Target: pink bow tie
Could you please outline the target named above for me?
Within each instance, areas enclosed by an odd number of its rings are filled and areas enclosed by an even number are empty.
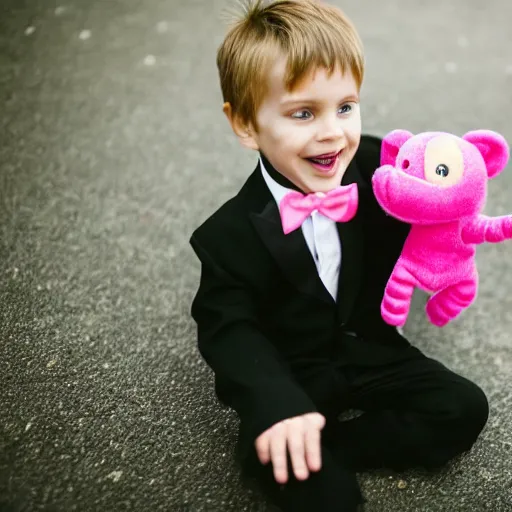
[[[301,226],[308,216],[315,210],[336,222],[347,222],[351,220],[356,213],[358,206],[358,192],[357,185],[355,183],[345,186],[341,186],[325,194],[315,193],[304,195],[296,191],[289,192],[281,201],[279,207],[284,234],[288,234]]]

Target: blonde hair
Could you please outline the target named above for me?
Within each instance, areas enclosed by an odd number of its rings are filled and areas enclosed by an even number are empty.
[[[339,9],[316,0],[275,0],[270,3],[264,0],[246,0],[244,13],[229,31],[217,52],[217,63],[224,102],[230,102],[232,114],[239,117],[244,123],[251,123],[257,130],[256,113],[268,90],[268,79],[271,66],[279,56],[283,55],[288,59],[284,86],[290,91],[312,70],[322,67],[328,70],[329,75],[337,68],[343,73],[350,69],[359,88],[362,84],[364,73],[364,59],[361,41],[354,26]]]

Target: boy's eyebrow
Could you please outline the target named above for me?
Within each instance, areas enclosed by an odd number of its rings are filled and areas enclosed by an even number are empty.
[[[281,104],[283,106],[291,106],[297,104],[303,104],[316,105],[325,103],[317,99],[304,97],[305,98],[299,98],[282,101]],[[359,95],[355,94],[353,95],[349,95],[339,101],[340,104],[349,101],[359,101]]]

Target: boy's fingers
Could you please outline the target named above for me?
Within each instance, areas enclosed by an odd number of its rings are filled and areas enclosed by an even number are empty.
[[[270,460],[270,443],[269,436],[267,432],[263,433],[257,439],[255,445],[258,458],[263,465],[267,464]]]
[[[295,475],[298,480],[304,480],[308,478],[309,472],[306,464],[304,440],[304,425],[306,422],[302,420],[291,423],[288,425],[287,438],[287,442],[293,469]]]
[[[288,476],[286,450],[286,428],[282,423],[273,428],[273,432],[270,439],[270,455],[272,462],[275,480],[279,483],[286,483]]]
[[[322,462],[321,459],[321,443],[320,430],[317,426],[313,425],[309,425],[306,430],[304,437],[305,441],[305,454],[308,467],[311,471],[320,471]]]
[[[322,414],[318,413],[311,413],[306,415],[307,420],[313,425],[320,430],[324,428],[326,422],[325,418]]]
[[[309,471],[318,471],[321,467],[321,451],[320,432],[325,425],[325,417],[318,413],[311,413],[278,423],[258,437],[255,442],[255,446],[258,458],[262,464],[272,463],[275,480],[279,483],[285,484],[288,479],[288,463],[287,452],[289,451],[294,474],[298,480],[308,479]]]

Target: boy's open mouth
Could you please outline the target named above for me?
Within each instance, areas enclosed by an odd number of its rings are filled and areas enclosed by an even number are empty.
[[[314,157],[309,157],[305,159],[309,161],[314,167],[323,172],[329,172],[333,169],[337,162],[338,158],[342,151],[343,150],[337,151],[339,152],[319,155]]]

